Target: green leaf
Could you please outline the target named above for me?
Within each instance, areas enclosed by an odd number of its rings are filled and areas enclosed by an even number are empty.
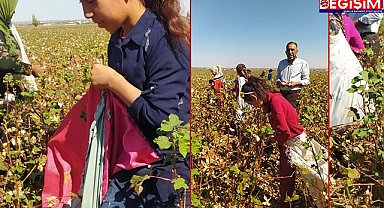
[[[274,131],[270,125],[266,125],[268,126],[263,126],[260,130],[261,135],[273,135],[274,133]]]
[[[380,149],[378,151],[378,156],[380,156],[383,160],[384,158],[384,151]]]
[[[352,84],[355,84],[360,81],[364,79],[360,76],[357,76],[352,79]]]
[[[349,178],[354,179],[360,178],[360,173],[355,169],[347,168],[347,174]]]
[[[33,93],[31,92],[21,92],[20,94],[24,97],[29,98],[33,98]]]
[[[189,188],[187,184],[186,184],[184,179],[182,178],[178,178],[175,180],[173,180],[175,190],[181,189],[182,188],[187,189]]]
[[[7,171],[8,169],[4,161],[1,159],[0,162],[0,170],[3,171]]]
[[[202,144],[202,137],[200,136],[201,137],[192,136],[191,138],[193,138],[192,141],[192,146],[191,150],[193,155],[194,155],[200,152],[200,151]],[[191,134],[193,135],[193,133]]]
[[[363,79],[363,80],[368,81],[369,81],[369,72],[365,71],[361,71],[360,73]]]
[[[34,199],[38,201],[41,201],[41,196],[32,196],[33,198]]]
[[[346,181],[346,185],[349,186],[350,186],[354,183],[353,182],[351,179],[347,179]]]
[[[24,169],[24,168],[20,166],[16,166],[15,170],[19,173],[22,173]]]
[[[45,119],[44,122],[45,124],[49,125],[53,122],[52,119]]]
[[[354,85],[352,85],[351,88],[347,89],[347,92],[352,93],[356,92],[357,90],[358,92],[358,87]]]
[[[164,132],[169,132],[173,131],[174,127],[176,127],[183,123],[184,122],[178,119],[180,118],[176,115],[173,114],[169,115],[169,119],[168,121],[164,120],[162,121],[161,126],[158,130]]]
[[[137,184],[141,183],[150,178],[150,176],[149,175],[139,176],[137,175],[133,175],[130,180],[131,185],[130,188],[131,188]]]
[[[199,199],[198,200],[198,196],[194,193],[192,193],[192,198],[191,202],[192,200],[192,205],[195,207],[202,206],[202,205]]]
[[[240,171],[237,166],[232,166],[231,165],[230,170],[238,174],[240,173]]]
[[[82,80],[83,85],[84,84],[89,83],[91,82],[91,78],[89,77],[85,78]]]
[[[148,175],[140,176],[136,175],[133,175],[131,179],[130,180],[131,184],[129,189],[134,188],[135,192],[139,195],[142,191],[143,190],[142,183],[146,180],[150,178],[150,176]]]
[[[40,152],[41,150],[39,147],[35,146],[34,146],[32,150],[32,154],[33,152],[35,154]]]
[[[199,170],[195,168],[191,170],[191,176],[198,175],[199,175]]]
[[[295,201],[299,199],[299,197],[296,193],[295,191],[294,191],[291,197],[287,195],[286,194],[285,202],[291,202]]]
[[[12,201],[12,197],[10,195],[6,195],[5,198],[5,199],[7,203],[11,203]]]
[[[352,134],[352,135],[356,135],[361,138],[367,138],[369,135],[369,131],[365,128],[361,128],[359,129],[355,129]]]
[[[257,197],[252,197],[251,195],[251,202],[258,205],[261,205],[261,202],[259,198]]]
[[[291,199],[293,200],[291,201],[295,201],[299,199],[299,195],[298,195],[295,193],[293,193],[293,195]]]
[[[188,130],[184,130],[178,133],[177,139],[178,137],[178,142],[179,150],[183,157],[186,157],[187,153],[191,152],[190,151],[190,131]]]
[[[338,163],[339,169],[339,170],[342,174],[347,175],[347,171],[348,172],[346,168],[343,166],[339,164],[341,163]]]
[[[309,172],[308,168],[307,168],[304,166],[297,166],[297,168],[298,168],[300,173],[305,174],[309,174]]]
[[[158,138],[154,139],[154,143],[158,144],[158,145],[161,151],[162,150],[167,149],[171,147],[172,143],[170,142],[168,137],[164,136],[159,136]]]
[[[183,123],[183,121],[179,120],[179,117],[178,116],[174,114],[170,114],[169,117],[169,123],[172,125],[177,126]]]

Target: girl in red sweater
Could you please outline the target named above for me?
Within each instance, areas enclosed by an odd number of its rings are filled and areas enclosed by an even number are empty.
[[[325,174],[317,174],[316,171],[310,170],[309,169],[310,175],[300,174],[306,179],[315,179],[316,183],[313,186],[313,190],[309,190],[312,196],[319,200],[315,202],[318,207],[321,206],[317,202],[325,201],[322,197],[321,193],[325,184],[321,181],[327,179],[328,168],[327,167],[327,160],[315,161],[313,154],[321,154],[325,149],[320,146],[316,141],[309,141],[313,148],[307,148],[302,147],[301,142],[307,142],[304,126],[299,125],[299,118],[295,108],[278,92],[276,91],[263,80],[252,76],[248,78],[248,82],[242,87],[243,97],[246,103],[253,105],[256,108],[261,108],[262,111],[269,114],[269,121],[275,133],[275,137],[274,137],[278,144],[280,152],[280,198],[279,202],[280,208],[290,207],[289,203],[284,201],[287,195],[292,197],[295,187],[295,169],[293,164],[302,166],[310,169],[313,164],[317,164],[321,170],[320,172]],[[290,151],[286,151],[288,147]],[[316,178],[322,178],[319,180]]]

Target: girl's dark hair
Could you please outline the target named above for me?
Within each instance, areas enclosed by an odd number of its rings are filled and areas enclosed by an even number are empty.
[[[254,92],[256,93],[258,97],[264,98],[268,97],[268,93],[271,92],[276,92],[264,79],[260,79],[254,76],[251,76],[248,78],[248,82],[244,84],[241,91],[244,93]],[[246,93],[245,97],[250,95]]]
[[[143,5],[147,8],[152,9],[150,10],[159,17],[165,28],[167,33],[169,34],[172,47],[177,50],[176,46],[180,46],[180,43],[183,42],[189,47],[191,42],[190,37],[190,26],[189,21],[186,16],[185,18],[181,16],[180,11],[181,7],[180,6],[179,0],[140,0]]]
[[[246,77],[247,72],[246,71],[247,69],[245,65],[246,64],[240,63],[236,66],[236,70],[238,74],[241,74],[241,76]]]

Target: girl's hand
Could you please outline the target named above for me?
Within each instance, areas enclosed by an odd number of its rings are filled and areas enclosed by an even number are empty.
[[[91,74],[91,82],[94,86],[97,89],[101,90],[110,88],[111,82],[114,76],[119,75],[115,70],[107,66],[99,64],[93,64],[90,74]]]
[[[39,73],[40,74],[44,72],[44,69],[41,67],[37,65],[32,65],[32,75],[35,77],[39,77]]]

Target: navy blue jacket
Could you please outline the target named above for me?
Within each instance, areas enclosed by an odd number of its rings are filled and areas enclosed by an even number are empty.
[[[143,92],[132,104],[128,109],[130,115],[141,130],[146,138],[150,141],[157,137],[156,129],[160,127],[161,121],[167,119],[170,114],[175,114],[179,116],[179,119],[185,122],[189,122],[190,114],[190,51],[188,47],[180,47],[177,53],[171,48],[169,40],[163,25],[159,21],[156,15],[147,9],[129,34],[123,40],[120,36],[122,28],[118,29],[111,37],[108,47],[108,65],[124,76],[127,81]]]

